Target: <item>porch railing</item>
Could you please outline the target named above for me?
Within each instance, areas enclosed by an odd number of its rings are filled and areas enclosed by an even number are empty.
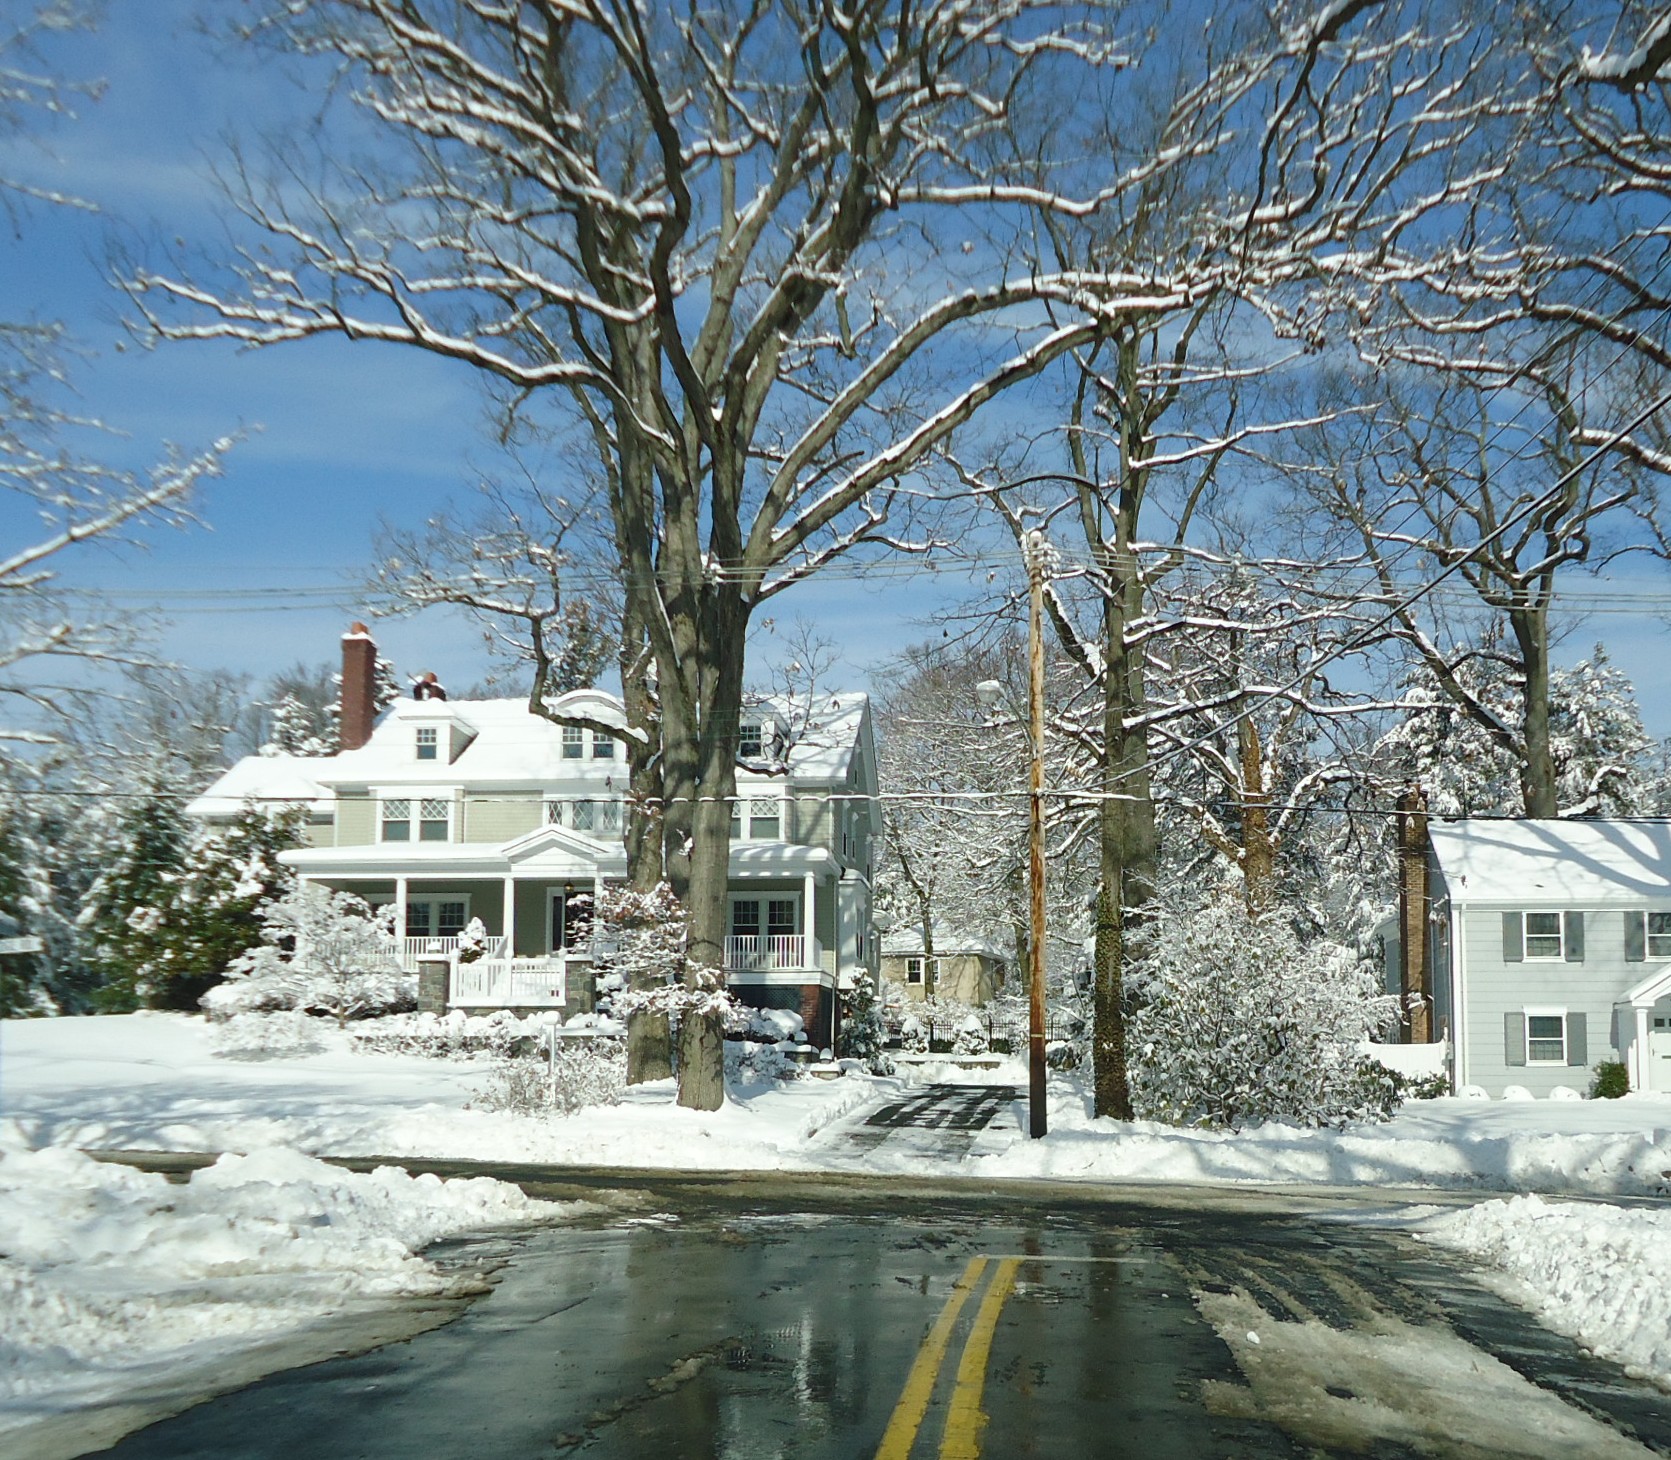
[[[726,969],[733,971],[813,970],[821,967],[821,949],[817,939],[808,935],[778,935],[728,936],[725,943]]]
[[[560,1007],[566,1003],[568,965],[572,956],[555,954],[544,958],[484,958],[454,965],[450,1005],[463,1008]]]
[[[438,937],[398,937],[392,941],[392,951],[408,972],[416,971],[418,960],[423,957],[451,957],[459,952],[461,941],[459,936]],[[503,959],[506,955],[506,939],[502,937],[488,937],[483,949],[483,959]]]

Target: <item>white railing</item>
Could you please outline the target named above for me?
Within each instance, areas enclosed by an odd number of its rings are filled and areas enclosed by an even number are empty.
[[[725,943],[726,969],[736,971],[807,970],[820,967],[821,950],[816,939],[808,935],[779,935],[729,936]]]
[[[567,960],[562,954],[541,958],[484,958],[454,965],[450,1003],[454,1007],[559,1007],[566,1003]]]
[[[462,939],[458,936],[436,937],[409,937],[393,939],[391,950],[409,972],[416,971],[418,959],[425,957],[451,957],[459,952]],[[504,958],[506,952],[506,939],[489,937],[484,945],[483,958]]]

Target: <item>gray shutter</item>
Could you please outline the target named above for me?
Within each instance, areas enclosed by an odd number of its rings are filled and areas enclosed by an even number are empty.
[[[1584,913],[1574,911],[1563,913],[1565,962],[1584,962]]]
[[[1586,1015],[1582,1012],[1570,1012],[1566,1017],[1568,1066],[1587,1067]]]
[[[1645,913],[1640,911],[1627,911],[1623,913],[1624,925],[1624,945],[1626,961],[1633,962],[1645,961],[1646,954]]]
[[[1523,922],[1521,912],[1503,912],[1502,918],[1503,958],[1505,962],[1519,962],[1524,960]]]
[[[1524,1012],[1509,1012],[1504,1014],[1504,1054],[1505,1064],[1509,1066],[1524,1066],[1526,1062],[1525,1017]]]

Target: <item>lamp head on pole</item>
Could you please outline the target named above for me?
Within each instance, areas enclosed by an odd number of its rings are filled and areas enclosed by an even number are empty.
[[[979,705],[988,712],[996,709],[1003,695],[1003,687],[1000,681],[988,679],[977,683],[974,687],[974,694]]]

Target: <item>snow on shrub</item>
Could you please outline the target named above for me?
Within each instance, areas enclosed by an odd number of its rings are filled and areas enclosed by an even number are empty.
[[[1397,1099],[1394,1078],[1360,1053],[1357,1045],[1392,1019],[1396,1001],[1379,993],[1374,969],[1341,946],[1325,941],[1304,945],[1280,911],[1251,917],[1239,899],[1224,895],[1207,905],[1157,920],[1150,948],[1131,981],[1136,1008],[1127,1035],[1134,1106],[1140,1116],[1175,1124],[1237,1128],[1276,1118],[1314,1126],[1389,1115]]]
[[[318,1052],[322,1047],[316,1020],[298,1010],[275,1012],[242,1012],[211,1024],[210,1035],[213,1052],[218,1057],[247,1060],[303,1056]]]
[[[259,908],[263,945],[239,956],[227,970],[225,982],[200,1001],[213,1018],[263,1010],[299,1010],[335,1018],[339,1023],[411,1009],[416,1003],[416,977],[404,971],[394,953],[389,923],[392,909],[375,914],[360,897],[303,882],[282,897]]]
[[[528,1115],[570,1115],[590,1107],[618,1104],[626,1085],[626,1051],[623,1039],[599,1036],[573,1037],[556,1034],[554,1050],[547,1045],[524,1055],[502,1059],[494,1066],[488,1086],[476,1093],[475,1102],[481,1109]]]
[[[455,1009],[445,1015],[418,1013],[390,1016],[362,1022],[349,1032],[350,1048],[356,1052],[403,1054],[437,1058],[470,1059],[484,1056],[504,1059],[520,1048],[542,1040],[554,1016],[534,1015],[523,1018],[504,1009],[476,1017]]]
[[[761,1083],[799,1079],[803,1072],[802,1066],[791,1056],[797,1047],[792,1041],[758,1042],[746,1040],[727,1040],[724,1047],[726,1079],[738,1083]]]
[[[874,982],[867,974],[856,975],[853,987],[841,994],[842,1018],[838,1035],[837,1052],[840,1057],[859,1060],[871,1074],[890,1075],[896,1071],[895,1061],[884,1050],[885,1024]]]

